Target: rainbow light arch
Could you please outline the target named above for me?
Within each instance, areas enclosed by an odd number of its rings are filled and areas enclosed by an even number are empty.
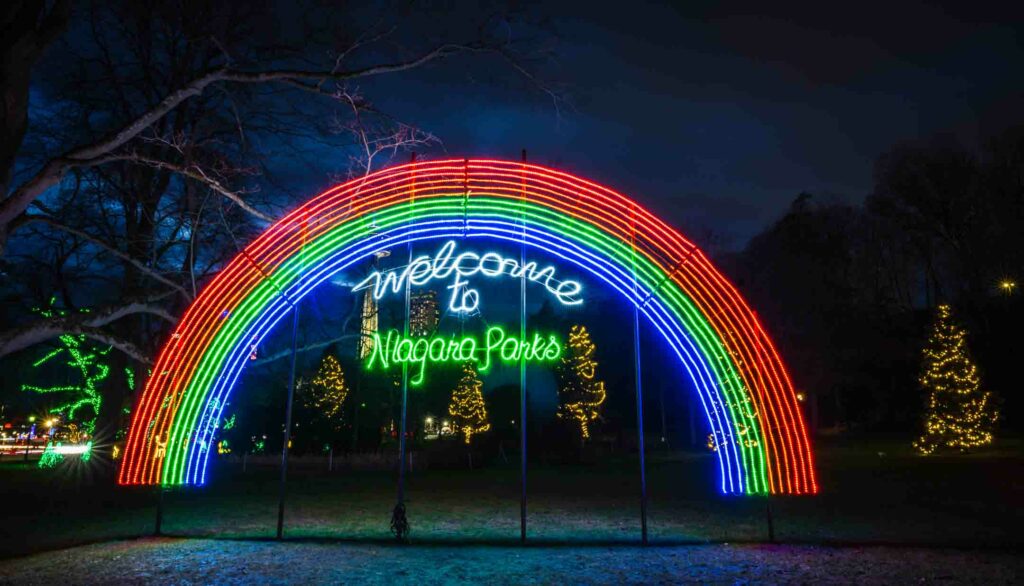
[[[203,484],[215,433],[226,400],[247,361],[250,343],[261,340],[295,303],[324,280],[380,250],[415,241],[458,238],[505,240],[539,249],[579,267],[616,290],[637,307],[676,353],[699,395],[709,426],[722,444],[717,451],[721,492],[735,494],[812,494],[818,491],[811,448],[792,382],[776,349],[751,308],[698,248],[636,202],[609,189],[566,173],[526,163],[493,160],[455,159],[392,166],[321,193],[268,228],[220,271],[188,308],[162,348],[149,379],[135,406],[118,479],[119,484],[170,485]]]

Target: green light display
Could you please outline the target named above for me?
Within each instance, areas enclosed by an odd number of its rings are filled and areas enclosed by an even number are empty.
[[[381,368],[387,370],[393,365],[409,364],[419,367],[409,383],[417,386],[423,383],[427,364],[462,363],[471,362],[477,364],[479,372],[487,372],[497,360],[510,364],[524,359],[529,362],[553,362],[561,357],[563,345],[554,335],[545,335],[535,332],[521,340],[509,334],[500,326],[492,326],[486,331],[482,341],[472,334],[460,337],[439,335],[424,337],[406,336],[393,329],[388,331],[385,338],[378,333],[373,334],[373,350],[365,363],[370,370],[379,363]]]

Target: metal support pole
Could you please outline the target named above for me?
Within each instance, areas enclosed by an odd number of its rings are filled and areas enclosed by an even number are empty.
[[[293,305],[293,314],[292,358],[286,407],[286,416],[282,450],[280,483],[279,488],[279,501],[276,536],[278,540],[283,539],[283,529],[285,505],[288,457],[290,438],[297,358],[297,334],[299,318],[299,305]]]
[[[640,467],[641,497],[640,505],[641,513],[641,520],[642,542],[645,547],[648,543],[647,518],[647,494],[646,475],[643,406],[640,353],[639,328],[639,309],[634,307],[634,340],[635,362],[636,397],[638,436],[638,446]]]
[[[405,490],[406,450],[407,407],[408,387],[408,363],[403,363],[402,376],[402,393],[399,442],[399,474],[397,496],[397,503],[392,514],[391,528],[398,541],[402,542],[407,539],[409,527],[404,504]],[[409,283],[407,279],[406,284],[406,305],[405,335],[408,336],[408,321],[410,305],[409,296]],[[410,258],[411,256],[411,244],[410,246]]]
[[[520,445],[521,465],[520,542],[525,545],[527,532],[527,401],[525,352],[520,362]],[[521,325],[520,340],[526,340],[525,325],[526,295],[526,284],[525,271],[523,271],[520,290],[521,313],[520,317]],[[521,244],[521,252],[520,267],[525,267],[525,218],[523,224],[523,240]],[[522,163],[526,163],[526,150],[522,149]],[[522,191],[525,198],[525,184]]]
[[[356,379],[356,383],[351,394],[351,399],[353,407],[352,426],[352,434],[349,453],[355,454],[358,448],[359,413],[361,408],[361,404],[359,399],[363,373],[362,366],[357,366],[358,371]],[[359,343],[363,343],[361,338]]]
[[[35,424],[33,423],[29,431],[26,435],[26,442],[23,461],[28,463],[29,457],[29,452],[32,438],[34,434]]]
[[[162,527],[164,507],[164,488],[162,485],[158,485],[157,490],[158,495],[156,517],[154,535],[158,536],[162,535]]]
[[[400,424],[399,451],[399,473],[397,495],[397,503],[393,510],[391,524],[391,530],[399,542],[405,542],[408,536],[409,528],[404,501],[405,493],[406,450],[407,409],[408,387],[408,362],[404,362],[402,366],[402,394]],[[405,289],[405,307],[404,334],[407,338],[409,334],[410,304],[410,282],[406,278]],[[413,259],[412,243],[408,244],[409,262],[410,266]],[[410,192],[410,201],[413,202],[415,197],[415,185],[414,180]],[[411,163],[415,163],[416,154],[412,153]]]
[[[669,443],[667,433],[664,393],[664,387],[662,384],[659,389],[659,406],[661,425],[661,443],[665,445],[662,447],[669,448]]]
[[[638,448],[640,468],[641,494],[640,506],[642,543],[645,547],[648,543],[647,518],[647,496],[643,407],[639,319],[639,305],[634,304],[634,345],[636,402],[638,433]],[[632,244],[633,250],[633,276],[634,296],[639,292],[636,280],[636,263],[635,220],[634,218],[634,232]]]

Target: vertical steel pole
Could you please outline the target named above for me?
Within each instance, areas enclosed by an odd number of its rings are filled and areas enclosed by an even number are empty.
[[[525,544],[527,532],[527,429],[527,401],[525,353],[524,352],[520,362],[520,414],[521,494],[520,518],[521,524],[521,543]],[[521,307],[520,323],[521,327],[520,340],[526,340],[525,312],[526,308],[526,285],[525,270],[521,277],[520,297]],[[521,213],[522,231],[520,267],[525,267],[525,241],[526,233],[525,218]],[[526,150],[522,149],[521,160],[525,166],[526,158]],[[525,177],[522,188],[522,199],[525,199]]]
[[[33,423],[29,431],[26,435],[26,442],[23,461],[28,463],[29,456],[29,452],[31,444],[31,440],[34,434],[35,424]]]
[[[283,529],[285,506],[288,457],[292,417],[297,360],[297,333],[299,318],[299,306],[295,303],[293,311],[292,357],[286,408],[286,414],[281,461],[281,471],[279,487],[279,501],[276,536],[278,540],[283,539]]]
[[[640,465],[641,495],[641,519],[642,541],[643,545],[648,545],[647,516],[647,490],[646,479],[645,448],[641,370],[639,335],[639,309],[634,307],[634,339],[636,394],[637,420],[638,430],[638,446]]]
[[[356,380],[356,384],[353,389],[351,397],[353,407],[352,426],[352,434],[349,453],[353,454],[357,451],[358,441],[359,415],[361,404],[359,399],[363,374],[362,365],[357,365],[358,370]],[[361,336],[360,343],[363,343]],[[362,325],[359,326],[362,330]]]
[[[635,300],[634,305],[634,344],[636,400],[638,435],[638,447],[640,468],[641,496],[640,508],[641,512],[641,521],[642,543],[645,547],[648,543],[647,518],[647,496],[643,410],[640,341],[639,318],[639,290],[637,282],[636,259],[635,209],[633,210],[633,235],[632,239],[633,269],[633,284]]]
[[[164,507],[164,488],[162,484],[157,486],[158,497],[154,535],[158,536],[162,535],[162,527]]]
[[[293,301],[285,296],[286,300],[292,305],[293,317],[292,348],[288,392],[287,396],[281,462],[281,471],[279,487],[279,503],[276,536],[278,540],[283,539],[283,529],[285,505],[288,460],[293,409],[297,363],[297,336],[299,320],[299,300]],[[304,253],[307,235],[308,221],[308,216],[300,226],[302,233],[302,241],[300,252],[303,268],[305,265]]]
[[[665,406],[664,395],[664,387],[662,384],[659,389],[659,406],[661,425],[661,442],[666,448],[669,447],[669,443],[667,433]]]
[[[392,515],[391,528],[398,541],[404,541],[408,535],[409,527],[404,503],[405,491],[406,457],[407,404],[408,390],[408,363],[403,361],[402,370],[402,393],[399,438],[399,473],[397,493],[397,502]],[[405,287],[405,306],[403,331],[406,339],[409,335],[410,303],[410,281],[406,278]],[[410,202],[414,204],[415,196],[415,179],[413,178],[410,190]],[[412,245],[411,240],[408,244],[408,262],[410,266],[413,259]],[[416,162],[416,154],[413,152],[411,159],[412,164]]]
[[[408,521],[406,515],[406,414],[408,410],[409,390],[409,362],[401,363],[401,418],[398,427],[398,502],[392,515],[391,520],[392,527],[395,531],[395,537],[400,541],[407,537],[408,531]],[[409,337],[409,279],[406,279],[406,324],[403,328],[407,338]],[[409,249],[409,262],[413,263],[413,246],[410,242]],[[398,525],[394,525],[397,520]]]

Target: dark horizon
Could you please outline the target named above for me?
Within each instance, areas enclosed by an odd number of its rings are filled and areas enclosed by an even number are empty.
[[[1024,394],[1020,393],[1024,283],[1024,15],[1021,3],[949,2],[787,3],[690,1],[617,3],[516,0],[339,3],[335,0],[10,0],[0,5],[0,485],[0,515],[11,538],[0,540],[0,583],[476,584],[821,583],[1017,583],[1024,570],[1018,516],[1024,504]]]
[[[531,162],[550,165],[593,179],[636,198],[668,217],[698,242],[714,235],[716,249],[736,251],[781,216],[800,193],[857,204],[873,191],[875,159],[902,142],[955,141],[979,150],[990,137],[1024,120],[1024,79],[1016,73],[1024,58],[1024,24],[1020,9],[998,4],[863,3],[847,7],[816,4],[722,6],[701,2],[671,7],[655,2],[638,2],[625,9],[604,4],[568,2],[546,7],[543,27],[555,34],[559,55],[540,69],[569,100],[556,108],[546,95],[478,67],[423,71],[400,83],[403,91],[382,91],[381,104],[440,136],[443,144],[425,156],[488,156],[517,160],[523,148]],[[498,88],[486,83],[498,76]]]

